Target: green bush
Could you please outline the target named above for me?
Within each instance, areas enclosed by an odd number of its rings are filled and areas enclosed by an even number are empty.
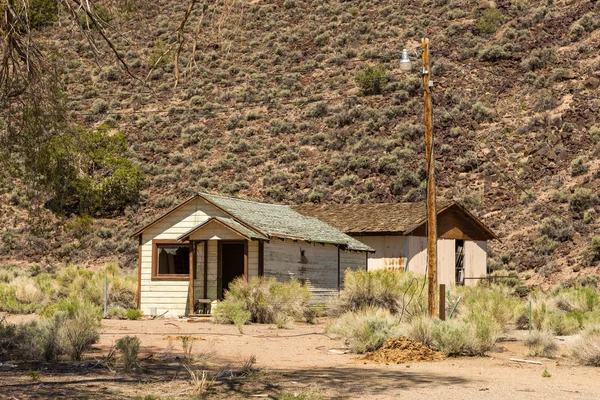
[[[480,315],[482,316],[473,316],[470,320],[458,319],[446,320],[434,325],[432,332],[434,347],[450,356],[467,355],[483,355],[492,349],[495,344],[500,329],[495,321],[488,316]]]
[[[577,213],[581,213],[590,208],[598,204],[598,197],[596,193],[591,189],[585,188],[577,188],[569,198],[569,206],[571,210]]]
[[[381,347],[387,339],[400,335],[400,328],[398,319],[391,315],[389,311],[383,309],[372,307],[367,307],[360,310],[348,312],[344,314],[333,324],[326,329],[326,332],[331,333],[338,334],[344,337],[351,351],[360,354],[375,350]]]
[[[219,305],[217,309],[229,310],[236,315],[242,315],[239,309],[241,304],[243,309],[250,313],[250,321],[257,323],[275,323],[282,326],[289,321],[303,320],[308,321],[312,320],[312,312],[310,306],[311,294],[309,288],[294,279],[286,283],[278,282],[274,277],[252,277],[247,282],[245,278],[238,278],[231,283],[223,301]],[[231,322],[235,322],[225,314],[223,317]]]
[[[433,347],[433,337],[432,333],[434,325],[433,319],[425,316],[420,316],[412,319],[404,328],[404,335],[414,340],[419,342],[428,347]]]
[[[544,357],[553,358],[558,350],[558,346],[554,339],[552,334],[547,331],[543,331],[535,330],[528,334],[525,343],[529,350],[529,356],[539,357],[540,356]]]
[[[590,250],[591,250],[592,259],[595,261],[600,260],[600,236],[598,235],[597,235],[592,238],[591,242],[591,246]],[[1,293],[0,295],[0,302],[1,300]]]
[[[125,315],[127,319],[132,320],[137,320],[143,317],[143,312],[140,310],[136,308],[130,308],[126,311]]]
[[[116,349],[121,353],[121,357],[123,364],[123,370],[127,373],[131,371],[133,367],[137,364],[138,360],[138,356],[140,344],[140,340],[135,336],[126,336],[117,340],[116,345]]]
[[[579,321],[574,317],[567,314],[563,312],[550,312],[547,316],[542,326],[543,329],[553,332],[556,335],[560,336],[573,334],[579,331],[580,327]]]
[[[495,285],[488,288],[484,287],[461,287],[458,293],[462,295],[463,299],[459,306],[458,312],[467,320],[475,320],[480,316],[488,317],[494,321],[501,330],[506,330],[509,324],[515,322],[517,318],[523,311],[523,304],[519,299],[511,295],[512,290],[508,287]]]
[[[88,302],[82,300],[72,312],[67,312],[67,316],[60,331],[61,341],[66,354],[73,360],[81,360],[84,353],[90,349],[99,339],[99,326],[100,328],[99,308]]]
[[[571,223],[563,218],[553,216],[543,219],[538,227],[538,229],[541,235],[544,235],[554,240],[562,242],[572,239],[573,235],[575,231]]]
[[[480,33],[485,34],[492,34],[496,32],[498,28],[502,23],[503,17],[501,11],[496,8],[490,8],[485,11],[480,19],[477,24],[477,28]]]
[[[399,271],[386,270],[382,269],[374,271],[346,271],[344,281],[344,287],[336,304],[332,304],[332,312],[355,311],[368,306],[387,309],[393,314],[402,314],[402,316],[411,317],[424,314],[426,307],[426,292],[423,288],[425,277]]]
[[[365,95],[372,95],[381,94],[385,85],[388,81],[387,72],[384,66],[373,66],[367,65],[355,76],[355,82]]]
[[[237,327],[240,333],[243,333],[243,326],[251,320],[252,316],[251,312],[246,309],[244,302],[239,300],[227,299],[227,300],[220,302],[215,309],[213,313],[215,323],[222,323],[220,324],[232,323]]]
[[[585,161],[583,157],[578,157],[571,162],[571,176],[574,177],[578,176],[583,175],[588,172],[589,167]]]

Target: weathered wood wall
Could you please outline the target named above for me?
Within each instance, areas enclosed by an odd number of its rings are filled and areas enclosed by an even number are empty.
[[[333,245],[309,244],[305,242],[288,240],[274,239],[264,245],[264,260],[265,276],[272,276],[282,282],[288,281],[294,277],[307,285],[313,293],[313,303],[325,303],[330,297],[338,294],[338,248]],[[366,258],[365,253],[340,252],[340,283],[343,283],[343,273],[345,265],[350,268],[365,268]]]
[[[356,239],[366,244],[375,250],[375,253],[369,253],[368,258],[368,269],[373,270],[384,269],[405,270],[407,246],[407,241],[405,236],[381,235],[383,236],[357,236]]]
[[[465,241],[465,277],[479,278],[487,274],[487,241]],[[465,279],[465,285],[472,286],[476,285],[480,280],[477,279]]]

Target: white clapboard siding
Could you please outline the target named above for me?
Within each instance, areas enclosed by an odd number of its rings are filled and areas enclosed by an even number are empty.
[[[464,260],[465,270],[465,277],[470,278],[480,278],[486,275],[487,271],[487,241],[469,241],[465,241],[465,256]],[[465,285],[472,286],[476,285],[479,280],[477,279],[465,279]]]
[[[190,236],[190,240],[244,240],[244,237],[229,228],[224,226],[220,223],[213,220],[205,225],[198,231],[194,233]]]
[[[158,315],[168,310],[167,316],[176,316],[185,314],[188,306],[189,281],[175,281],[151,280],[152,258],[152,239],[175,239],[182,234],[187,232],[212,216],[225,216],[224,213],[201,199],[195,199],[172,213],[162,220],[146,229],[142,235],[141,268],[141,279],[140,308],[146,314],[150,314],[151,307],[156,307]],[[167,298],[158,293],[169,293]]]

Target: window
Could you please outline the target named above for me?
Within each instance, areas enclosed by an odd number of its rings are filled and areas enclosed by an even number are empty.
[[[163,279],[188,279],[191,260],[191,245],[187,244],[182,244],[178,242],[162,241],[153,241],[153,271],[152,278]]]

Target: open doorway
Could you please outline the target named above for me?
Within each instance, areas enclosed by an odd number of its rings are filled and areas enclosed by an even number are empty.
[[[465,283],[465,278],[464,255],[464,240],[456,240],[455,243],[455,284],[458,286],[463,286]]]
[[[244,259],[245,247],[244,242],[221,242],[219,255],[220,259],[220,266],[221,284],[219,290],[219,298],[223,299],[225,291],[228,289],[230,283],[236,278],[240,276],[244,276]]]

